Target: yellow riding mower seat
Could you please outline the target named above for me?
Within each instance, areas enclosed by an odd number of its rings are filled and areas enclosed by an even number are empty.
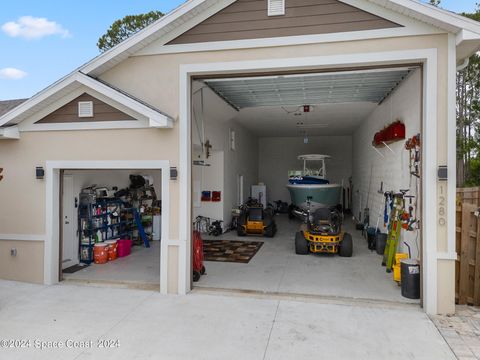
[[[272,237],[275,235],[277,229],[274,217],[274,212],[272,208],[263,209],[262,204],[255,204],[253,205],[246,205],[242,207],[237,226],[237,233],[239,236],[254,235]]]
[[[338,254],[343,257],[351,257],[353,253],[353,243],[351,235],[342,231],[342,217],[337,209],[319,208],[313,214],[308,214],[306,224],[302,225],[301,230],[295,234],[295,248],[296,254],[303,255],[311,253],[319,253]]]

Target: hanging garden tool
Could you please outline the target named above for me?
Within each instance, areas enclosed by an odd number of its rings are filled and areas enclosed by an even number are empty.
[[[413,204],[413,199],[416,197],[412,195],[404,195],[404,211],[402,215],[402,228],[407,231],[412,231],[416,230],[415,226],[418,222],[418,220],[415,213],[415,208]],[[409,199],[409,204],[408,209],[407,211],[406,206],[405,199]]]
[[[408,139],[405,144],[405,148],[409,151],[409,160],[410,160],[409,164],[410,174],[418,178],[420,177],[420,134],[418,134]]]
[[[393,191],[389,191],[384,193],[385,200],[384,211],[384,227],[387,227],[387,224],[389,224],[389,217],[392,212],[393,208],[393,195],[394,195]]]

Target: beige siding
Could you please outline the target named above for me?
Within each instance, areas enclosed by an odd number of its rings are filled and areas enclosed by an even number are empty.
[[[35,123],[59,123],[82,122],[118,121],[137,120],[132,117],[107,104],[92,96],[86,93],[85,93],[60,108]],[[78,116],[78,101],[92,101],[93,103],[94,116],[87,118]]]
[[[334,33],[339,32],[368,30],[399,27],[400,25],[336,0],[286,0],[286,10],[284,16],[267,16],[267,0],[237,0],[236,2],[196,26],[170,42],[169,44],[178,44],[202,42],[219,41],[301,35]]]
[[[43,283],[44,265],[44,241],[18,241],[0,240],[0,278],[3,279],[28,282],[37,283]],[[17,249],[17,255],[14,257],[10,255],[11,249]]]

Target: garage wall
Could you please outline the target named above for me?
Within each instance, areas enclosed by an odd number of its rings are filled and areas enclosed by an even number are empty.
[[[193,216],[201,215],[224,221],[224,227],[231,222],[231,209],[237,205],[238,184],[237,179],[239,175],[244,175],[244,200],[248,199],[250,186],[258,182],[258,138],[244,127],[235,121],[238,112],[230,106],[210,89],[200,82],[194,82],[192,87],[193,91],[192,104],[193,111],[192,140],[194,146],[193,159],[203,158],[201,152],[200,143],[209,140],[212,146],[211,152],[212,156],[205,161],[213,166],[208,167],[192,166],[192,184],[198,200],[198,194],[195,190],[195,182],[200,182],[200,190],[221,190],[222,201],[217,203],[200,203],[200,207],[196,207],[194,198]],[[231,150],[230,141],[231,131],[235,132],[235,150]],[[223,156],[223,164],[217,163],[221,152]]]
[[[130,183],[129,176],[130,174],[139,175],[149,175],[153,177],[155,191],[158,199],[161,199],[161,171],[143,170],[69,170],[65,172],[66,175],[70,174],[74,176],[74,192],[77,196],[83,188],[96,184],[99,187],[106,187],[111,189],[113,186],[117,186],[119,190],[128,187]]]
[[[211,166],[206,167],[204,166],[192,166],[192,182],[193,190],[192,194],[193,210],[193,219],[200,215],[217,220],[223,220],[224,216],[223,212],[224,200],[224,177],[218,174],[224,174],[224,151],[212,151],[210,156],[206,162]],[[221,202],[201,201],[201,191],[221,191]],[[194,152],[194,158],[202,153],[198,150]]]
[[[288,170],[303,169],[303,163],[297,159],[298,155],[307,154],[323,154],[332,156],[332,158],[326,162],[327,170],[327,178],[333,183],[341,183],[343,179],[345,186],[352,175],[352,136],[315,136],[309,138],[308,144],[304,144],[304,137],[282,137],[274,138],[267,137],[259,139],[259,181],[265,183],[267,187],[267,201],[271,202],[276,200],[280,200],[290,203],[290,196],[288,191],[285,187],[288,181]]]
[[[370,223],[375,227],[378,217],[380,217],[380,227],[382,231],[387,232],[383,225],[384,203],[384,195],[378,193],[383,180],[383,190],[397,192],[401,189],[411,189],[409,194],[418,195],[415,178],[410,179],[409,170],[409,152],[404,149],[405,141],[400,141],[389,145],[393,153],[386,148],[377,149],[382,155],[378,154],[372,147],[372,142],[374,134],[388,124],[398,119],[404,122],[406,126],[406,136],[409,138],[420,132],[421,120],[421,70],[416,70],[398,87],[396,91],[365,120],[355,132],[353,138],[353,208],[355,217],[359,218],[359,211],[365,208],[369,185],[371,177],[371,188],[369,200],[370,216]],[[403,232],[403,239],[411,246],[413,258],[418,256],[418,249],[416,243],[420,248],[420,238],[416,242],[417,232]]]

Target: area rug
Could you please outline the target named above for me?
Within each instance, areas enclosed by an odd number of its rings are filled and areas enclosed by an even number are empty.
[[[251,241],[241,241],[219,240],[203,240],[204,260],[209,261],[243,263],[249,263],[250,261],[263,245],[263,242]]]
[[[78,264],[77,264],[62,270],[62,273],[71,274],[81,270],[85,269],[90,265]]]

